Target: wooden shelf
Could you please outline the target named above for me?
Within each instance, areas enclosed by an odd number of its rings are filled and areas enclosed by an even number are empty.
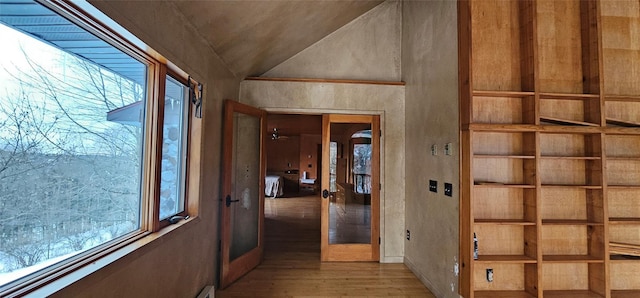
[[[611,293],[611,298],[636,298],[640,297],[640,290],[612,290]]]
[[[640,0],[622,2],[566,0],[503,1],[499,0],[459,0],[458,5],[461,50],[468,46],[470,50],[460,52],[459,68],[461,83],[460,90],[462,110],[461,131],[462,154],[461,217],[469,214],[470,218],[462,227],[461,255],[473,264],[462,269],[461,295],[465,297],[622,297],[640,297],[640,260],[615,254],[640,251],[640,181],[640,74],[635,70],[640,69],[640,44],[628,43],[636,36],[627,28],[640,28],[640,15],[620,11],[638,12]],[[471,258],[474,231],[478,234],[480,256],[476,261]],[[485,267],[494,269],[496,278],[492,284],[485,281]]]
[[[565,125],[582,126],[586,126],[597,127],[601,125],[599,125],[594,123],[564,119],[557,118],[544,116],[540,116],[540,121],[557,125]]]
[[[596,100],[600,98],[600,95],[596,94],[580,94],[558,93],[550,93],[542,92],[544,93],[540,93],[540,98],[543,99],[549,99],[570,100]]]
[[[554,297],[561,298],[601,298],[605,296],[603,296],[591,291],[585,290],[556,290],[552,291],[544,291],[543,293],[544,297],[549,298],[556,298]]]
[[[542,159],[554,159],[573,160],[601,160],[601,157],[597,157],[581,156],[541,156]]]
[[[475,90],[477,91],[473,91],[472,95],[474,96],[481,97],[505,97],[514,98],[521,97],[534,96],[535,94],[534,92],[530,92],[510,91],[491,91]]]
[[[479,154],[474,154],[474,158],[499,158],[518,159],[534,159],[535,157],[536,156],[524,155],[499,155]]]
[[[536,263],[536,259],[525,255],[479,255],[477,260],[475,260],[476,262],[489,263]]]
[[[640,218],[626,218],[610,217],[609,220],[609,224],[636,224],[640,225]]]
[[[598,258],[594,256],[584,255],[543,255],[543,262],[558,263],[602,263],[604,262],[603,258]]]
[[[543,225],[580,225],[597,226],[601,226],[605,223],[601,223],[593,222],[585,220],[565,219],[543,219],[542,222]]]
[[[616,189],[620,190],[621,189],[636,190],[640,190],[640,185],[611,185],[611,184],[607,186],[609,188],[607,189],[612,189],[616,190]]]
[[[481,224],[502,225],[519,225],[526,226],[531,225],[535,226],[537,224],[534,222],[527,221],[520,219],[477,219],[477,217],[474,221],[475,224]]]
[[[609,251],[611,254],[615,254],[631,256],[640,257],[640,245],[629,244],[625,243],[610,242],[609,245]]]
[[[535,296],[531,294],[524,291],[475,291],[474,294],[476,298],[535,298]]]
[[[623,119],[619,119],[607,117],[606,119],[606,123],[609,124],[624,127],[640,127],[640,123],[632,121],[625,120]]]
[[[509,184],[490,182],[476,182],[475,181],[474,186],[480,188],[480,187],[493,188],[535,188],[535,185],[521,184]]]
[[[602,189],[602,186],[594,185],[582,185],[562,184],[542,184],[541,187],[546,188],[570,188],[589,189]]]

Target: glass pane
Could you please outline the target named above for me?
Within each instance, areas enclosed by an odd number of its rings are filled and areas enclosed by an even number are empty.
[[[144,129],[143,125],[145,92],[144,77],[133,77],[50,45],[42,40],[51,37],[59,41],[82,36],[73,42],[89,51],[93,42],[101,43],[102,50],[125,58],[119,62],[133,73],[144,75],[148,67],[35,2],[20,1],[0,4],[0,24],[0,37],[3,43],[0,52],[0,205],[0,288],[15,280],[140,228],[140,206]],[[23,32],[39,29],[47,32],[35,38]],[[38,21],[57,23],[60,27],[38,26]],[[11,12],[24,13],[23,17],[12,17]],[[39,17],[29,17],[33,13]],[[23,27],[18,24],[30,24]]]
[[[358,194],[371,194],[371,144],[354,144],[353,156],[353,181],[355,192]]]
[[[329,244],[343,244],[354,243],[367,244],[371,243],[371,213],[370,209],[371,167],[371,144],[354,144],[354,142],[365,143],[358,134],[356,140],[352,137],[356,131],[371,129],[371,125],[367,123],[358,124],[332,123],[330,129],[331,148],[335,147],[335,155],[331,150],[331,180],[335,179],[335,190],[332,194],[329,211]],[[353,149],[342,150],[353,145]]]
[[[260,151],[261,147],[260,136],[260,118],[243,114],[235,113],[234,118],[234,150],[232,170],[232,188],[231,199],[239,201],[231,203],[231,230],[230,261],[237,258],[257,247],[258,241],[260,202]]]
[[[335,142],[330,142],[330,192],[335,194],[336,190],[336,178],[337,156],[337,143]]]
[[[184,166],[186,158],[185,137],[185,132],[188,104],[187,100],[188,88],[171,77],[167,77],[166,83],[163,134],[161,179],[160,188],[160,221],[183,211],[184,211]]]

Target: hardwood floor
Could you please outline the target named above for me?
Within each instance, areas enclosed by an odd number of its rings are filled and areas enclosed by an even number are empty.
[[[331,297],[342,296],[368,296],[435,297],[428,290],[404,264],[385,264],[364,262],[360,263],[320,263],[320,196],[307,196],[294,198],[266,199],[265,208],[265,255],[262,264],[223,291],[216,291],[216,297],[268,297],[319,296]]]

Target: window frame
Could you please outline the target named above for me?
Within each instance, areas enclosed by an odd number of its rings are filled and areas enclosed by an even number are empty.
[[[93,268],[90,273],[83,272],[89,263],[101,263],[105,266],[178,228],[184,224],[178,224],[173,228],[169,228],[169,218],[161,221],[159,217],[160,189],[162,157],[162,133],[163,127],[165,84],[168,75],[185,86],[189,86],[189,80],[194,81],[182,70],[145,44],[94,7],[85,2],[74,3],[64,0],[35,0],[40,4],[46,7],[104,41],[147,66],[143,143],[142,148],[142,169],[140,173],[140,225],[138,229],[35,272],[7,283],[0,288],[0,297],[20,296],[39,291],[57,281],[66,285],[69,279],[77,280],[102,268]],[[185,101],[188,116],[185,120],[183,141],[182,147],[186,155],[181,173],[183,201],[183,211],[175,215],[190,217],[185,224],[197,218],[199,206],[197,199],[199,188],[190,183],[199,183],[198,173],[200,166],[193,163],[190,157],[194,152],[199,152],[200,137],[199,130],[201,123],[195,121],[195,108],[188,96]],[[55,285],[58,289],[65,286]]]
[[[183,119],[183,132],[181,146],[186,156],[180,170],[180,181],[184,183],[181,190],[182,200],[182,211],[172,215],[160,221],[160,203],[161,171],[156,171],[156,180],[154,192],[155,192],[153,206],[153,221],[151,222],[152,230],[155,232],[167,226],[171,225],[170,218],[174,216],[180,216],[184,217],[189,215],[189,197],[188,193],[189,179],[189,169],[190,161],[189,156],[191,141],[191,126],[194,114],[192,102],[188,98],[186,99],[187,119]],[[165,102],[166,80],[169,77],[188,88],[189,84],[188,79],[181,76],[175,71],[171,70],[164,64],[164,70],[160,72],[158,96],[158,127],[156,128],[159,138],[156,148],[157,167],[162,167],[162,154]]]

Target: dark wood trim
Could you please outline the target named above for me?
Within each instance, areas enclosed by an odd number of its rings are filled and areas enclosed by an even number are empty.
[[[382,85],[401,86],[405,86],[407,83],[400,81],[382,81],[360,80],[355,80],[333,79],[323,79],[301,78],[281,78],[259,77],[248,77],[244,80],[267,81],[290,82],[320,83],[331,83],[354,84],[359,84]]]

